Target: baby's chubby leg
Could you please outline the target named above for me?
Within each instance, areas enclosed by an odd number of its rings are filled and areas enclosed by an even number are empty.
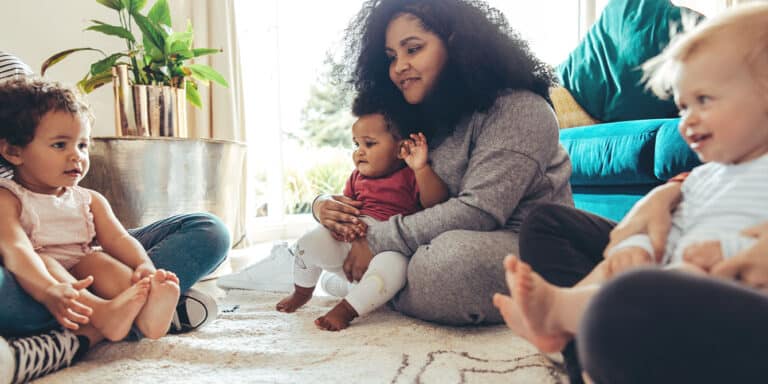
[[[150,281],[146,278],[139,281],[131,286],[128,278],[126,288],[114,295],[104,295],[105,299],[85,290],[81,291],[81,299],[94,310],[91,319],[91,324],[106,338],[112,341],[120,341],[127,335],[134,320],[146,302],[150,288]],[[91,270],[87,264],[82,266],[79,263],[67,272],[58,262],[44,258],[47,267],[54,277],[60,281],[76,281],[76,277],[81,276],[86,277],[90,275],[94,276],[94,282],[91,287],[98,292],[94,286],[97,280],[119,280],[121,276],[111,276],[104,274],[109,271]],[[120,286],[102,282],[101,286],[112,289]],[[113,259],[117,264],[120,262],[105,254],[93,257]]]
[[[315,320],[315,324],[321,329],[333,331],[337,331],[348,327],[350,322],[355,318],[369,313],[393,298],[405,285],[408,260],[404,255],[396,252],[382,252],[373,258],[366,272],[358,284],[354,286],[344,300],[343,300],[327,313]]]
[[[292,313],[309,301],[322,271],[326,270],[334,272],[341,271],[343,263],[351,248],[349,243],[341,242],[334,239],[329,230],[321,226],[319,226],[305,234],[297,241],[296,253],[294,260],[294,292],[277,303],[276,309],[281,312]]]

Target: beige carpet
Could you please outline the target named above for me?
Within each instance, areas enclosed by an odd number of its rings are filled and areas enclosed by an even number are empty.
[[[40,383],[365,383],[567,383],[561,366],[503,327],[457,328],[438,326],[408,318],[385,308],[354,322],[350,328],[338,333],[320,331],[313,326],[313,319],[327,311],[336,302],[335,298],[317,297],[295,314],[284,314],[274,311],[274,305],[283,294],[232,291],[220,301],[221,312],[218,320],[199,331],[180,336],[169,336],[156,341],[145,340],[135,343],[102,344],[91,350],[85,359],[74,366],[43,378]]]

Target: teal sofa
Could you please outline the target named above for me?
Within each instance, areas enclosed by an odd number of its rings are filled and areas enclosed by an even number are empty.
[[[670,40],[670,36],[680,31],[682,25],[700,21],[703,17],[694,11],[673,5],[670,0],[612,0],[607,3],[600,16],[581,42],[557,69],[562,86],[550,93],[561,125],[560,140],[570,155],[573,166],[571,181],[575,203],[577,207],[614,220],[620,220],[637,200],[653,188],[682,172],[688,171],[699,164],[697,157],[688,147],[678,133],[677,109],[673,101],[660,99],[645,89],[642,82],[642,63],[661,52]],[[573,118],[581,113],[585,118]]]
[[[636,201],[652,189],[678,174],[689,170],[699,164],[698,159],[677,132],[678,118],[668,119],[648,119],[599,124],[560,130],[560,141],[570,155],[573,168],[571,182],[576,207],[615,220],[620,220]]]

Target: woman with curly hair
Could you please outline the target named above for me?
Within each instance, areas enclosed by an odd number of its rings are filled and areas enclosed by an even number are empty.
[[[370,224],[360,232],[360,203],[342,196],[318,196],[313,205],[313,212],[320,223],[340,236],[357,235],[343,268],[350,281],[358,281],[373,256],[384,251],[394,251],[411,256],[407,272],[408,283],[392,301],[394,308],[402,313],[424,320],[453,325],[501,323],[502,318],[491,302],[492,293],[505,291],[503,268],[498,267],[505,254],[518,251],[518,232],[521,221],[536,204],[545,202],[572,205],[572,197],[568,181],[571,170],[569,158],[558,142],[558,124],[548,101],[548,90],[554,81],[551,70],[531,54],[527,45],[508,25],[503,15],[482,2],[455,0],[369,0],[347,30],[348,56],[351,84],[358,95],[373,95],[384,100],[390,114],[404,116],[426,135],[433,169],[447,185],[451,196],[447,201],[409,216],[396,215],[385,221]]]

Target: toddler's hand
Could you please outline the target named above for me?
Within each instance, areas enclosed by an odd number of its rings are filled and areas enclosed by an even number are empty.
[[[342,224],[343,227],[349,229],[343,233],[341,233],[331,230],[331,234],[334,239],[338,241],[346,242],[350,243],[357,239],[365,237],[367,230],[367,226],[362,220],[357,223],[348,223]]]
[[[408,166],[415,171],[417,171],[426,166],[428,161],[428,147],[426,137],[421,133],[410,135],[410,140],[404,140],[400,150],[400,157],[403,158]]]
[[[608,277],[612,277],[629,269],[645,265],[649,265],[653,263],[650,254],[642,248],[634,246],[619,249],[608,257],[605,262],[605,271]]]
[[[713,266],[723,260],[722,251],[720,241],[714,240],[699,242],[687,246],[683,252],[683,260],[700,268],[707,272],[709,272]]]
[[[143,278],[149,276],[153,275],[156,271],[156,269],[153,263],[148,261],[138,265],[135,269],[132,275],[131,280],[131,284],[134,284]]]
[[[79,324],[87,324],[93,311],[90,307],[78,301],[80,295],[79,291],[85,289],[92,284],[94,279],[91,275],[86,278],[72,283],[59,283],[53,284],[47,288],[45,292],[46,296],[42,302],[61,325],[66,329],[75,330],[79,329]]]

